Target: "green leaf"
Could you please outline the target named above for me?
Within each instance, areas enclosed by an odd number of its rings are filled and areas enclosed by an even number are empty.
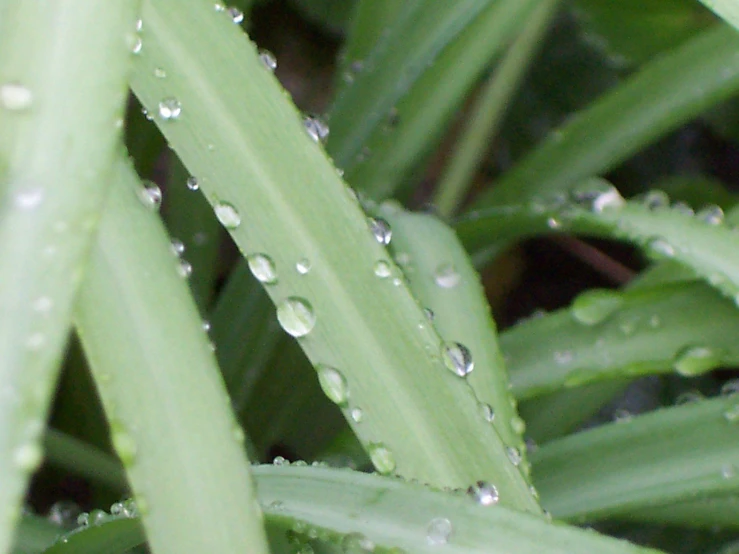
[[[629,514],[633,510],[676,503],[682,500],[693,500],[700,495],[705,496],[735,491],[739,482],[739,424],[739,400],[735,395],[659,410],[622,422],[609,424],[548,443],[532,455],[534,481],[541,495],[543,505],[557,517],[578,521],[593,520]]]
[[[46,554],[98,554],[102,552],[109,554],[125,554],[132,548],[145,542],[145,536],[139,520],[134,518],[121,517],[88,526],[62,536],[54,545],[42,552]]]
[[[734,0],[700,0],[701,3],[735,28],[739,28],[739,7]]]
[[[367,538],[380,548],[398,548],[408,552],[438,552],[441,548],[448,552],[471,553],[475,552],[565,554],[591,553],[608,554],[657,552],[583,530],[559,524],[550,524],[539,518],[499,506],[482,506],[468,496],[435,491],[417,484],[344,470],[309,467],[278,467],[263,466],[255,468],[261,502],[266,508],[267,517],[295,518],[304,524],[292,526],[293,532],[307,541],[310,534],[325,536],[326,529],[354,539]],[[338,542],[342,537],[328,536],[329,542]]]
[[[699,114],[707,108],[733,95],[739,88],[739,59],[735,56],[739,38],[733,30],[722,25],[704,31],[683,45],[645,65],[638,73],[579,113],[559,129],[551,133],[547,139],[503,176],[494,188],[481,195],[475,206],[505,205],[530,199],[536,195],[561,191],[583,179],[609,170],[661,136]]]
[[[506,501],[513,498],[523,476],[508,462],[502,442],[480,414],[469,386],[438,359],[442,344],[436,332],[416,327],[426,319],[407,288],[377,277],[372,269],[377,261],[387,261],[395,275],[399,273],[371,231],[366,217],[318,145],[308,136],[296,110],[241,31],[224,14],[196,2],[184,11],[177,0],[151,0],[144,2],[144,48],[137,58],[132,88],[150,112],[160,114],[154,120],[191,173],[203,177],[201,188],[244,255],[248,256],[275,304],[283,328],[296,337],[312,362],[332,372],[330,396],[337,400],[379,469],[443,486],[465,486],[483,477],[496,481]],[[295,270],[297,261],[309,258],[313,269],[305,276]],[[454,404],[455,414],[439,412],[438,405]],[[168,79],[156,79],[155,68],[165,69]],[[182,108],[172,117],[172,105]]]
[[[268,551],[260,514],[255,502],[248,462],[243,451],[243,434],[236,423],[202,322],[171,248],[170,240],[156,212],[140,203],[141,185],[127,160],[120,158],[114,187],[103,217],[85,281],[77,298],[76,325],[110,424],[111,441],[127,472],[152,549],[157,552],[199,552],[230,553],[236,550],[259,553]],[[172,472],[176,459],[176,478],[162,478]]]
[[[8,550],[28,479],[43,458],[40,441],[61,358],[70,327],[72,305],[107,190],[107,180],[120,131],[130,54],[126,39],[134,27],[137,2],[116,0],[101,5],[93,0],[62,0],[48,4],[29,1],[3,2],[0,12],[0,277],[0,382],[3,392],[0,407],[0,553]]]

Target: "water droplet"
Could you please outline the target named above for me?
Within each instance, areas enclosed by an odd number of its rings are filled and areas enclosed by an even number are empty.
[[[350,415],[352,419],[355,423],[360,423],[363,419],[363,412],[361,408],[356,407],[351,410]]]
[[[642,204],[648,209],[652,211],[668,207],[670,203],[669,197],[663,190],[651,190],[644,195],[641,199]]]
[[[458,376],[463,377],[471,373],[474,368],[474,363],[470,350],[465,346],[457,342],[450,342],[443,345],[441,351],[442,360],[447,368]]]
[[[434,274],[434,281],[439,287],[448,289],[456,287],[461,281],[461,276],[454,265],[450,263],[443,263],[436,267]]]
[[[426,536],[428,544],[432,546],[436,546],[443,545],[448,543],[453,531],[453,527],[451,522],[449,519],[442,517],[431,519],[427,527],[427,532]]]
[[[134,35],[130,35],[129,40],[129,48],[132,54],[137,55],[141,53],[143,46],[143,42],[140,36]]]
[[[125,517],[132,518],[138,517],[140,512],[139,507],[135,500],[132,498],[126,500],[122,502],[122,510],[121,514]]]
[[[192,265],[188,261],[183,259],[178,263],[177,268],[178,274],[183,278],[189,278],[192,273],[193,269]]]
[[[563,365],[568,364],[572,362],[574,358],[574,354],[570,351],[555,351],[553,355],[555,363],[558,365]]]
[[[695,214],[693,209],[689,205],[682,201],[678,201],[673,204],[672,209],[676,212],[686,216],[693,217]]]
[[[211,324],[209,321],[205,320],[204,322],[203,320],[202,326],[203,330],[207,333],[211,330]]]
[[[692,390],[694,391],[686,391],[679,394],[675,400],[675,406],[683,405],[698,402],[704,399],[703,395],[698,391]]]
[[[18,192],[14,198],[14,203],[17,208],[24,210],[31,210],[41,205],[44,199],[44,190],[41,188],[30,188]]]
[[[159,67],[158,67],[153,70],[153,73],[156,78],[163,79],[167,76],[166,72],[163,68]]]
[[[110,519],[109,515],[105,511],[98,509],[94,509],[89,513],[89,517],[88,519],[89,525],[99,525]]]
[[[651,328],[656,329],[660,327],[661,325],[661,320],[660,316],[655,314],[656,315],[651,316],[649,320],[649,324]]]
[[[24,472],[30,473],[36,469],[40,464],[43,458],[43,452],[40,445],[35,442],[29,442],[20,446],[14,451],[13,458],[17,468]]]
[[[259,57],[265,68],[272,72],[276,71],[277,65],[277,61],[274,55],[270,52],[262,48],[259,52]]]
[[[349,389],[345,377],[335,368],[322,364],[318,364],[316,368],[320,385],[324,393],[331,401],[340,406],[346,405],[349,395]]]
[[[246,259],[249,269],[255,278],[262,283],[267,284],[275,284],[278,280],[275,264],[269,256],[265,254],[258,253],[248,255]]]
[[[387,261],[383,260],[378,260],[374,265],[373,269],[375,276],[380,277],[378,278],[385,279],[391,275],[391,267]]]
[[[186,184],[187,188],[192,191],[196,191],[199,190],[200,184],[198,178],[194,176],[191,176],[187,179]]]
[[[122,516],[124,507],[122,502],[116,502],[112,504],[111,503],[110,510],[111,515],[116,516]]]
[[[392,236],[392,230],[388,222],[381,218],[371,218],[368,220],[370,229],[377,241],[382,245],[386,245],[390,244]]]
[[[89,513],[85,512],[83,512],[78,515],[77,520],[77,525],[80,527],[88,527],[89,523]]]
[[[480,406],[481,412],[485,420],[492,423],[495,418],[495,414],[494,410],[491,405],[485,403],[481,403]]]
[[[317,143],[325,143],[329,134],[329,128],[323,120],[316,116],[306,116],[303,121],[304,127],[309,136]]]
[[[11,82],[0,85],[0,106],[7,110],[16,112],[23,111],[30,109],[33,103],[33,94],[29,88],[17,82]]]
[[[735,467],[731,464],[724,464],[721,469],[721,474],[722,478],[726,479],[730,479],[736,477],[736,471]]]
[[[153,181],[145,181],[143,187],[139,188],[138,195],[140,202],[146,207],[153,210],[157,210],[160,208],[162,200],[162,193],[160,188]]]
[[[675,371],[682,376],[690,377],[698,375],[716,367],[720,364],[721,358],[720,354],[714,350],[708,347],[698,346],[689,346],[679,351],[675,357],[673,364]]]
[[[171,240],[171,249],[174,254],[178,257],[184,254],[185,250],[185,244],[180,240],[176,238]]]
[[[574,202],[586,209],[595,213],[601,213],[607,210],[612,210],[621,208],[625,203],[625,201],[617,189],[607,182],[600,179],[594,179],[577,188],[573,189],[570,194]]]
[[[344,536],[341,542],[341,549],[344,554],[356,554],[371,553],[375,550],[376,544],[360,532],[353,532]]]
[[[547,220],[547,227],[553,230],[559,229],[562,225],[560,221],[554,217],[548,217]]]
[[[214,4],[214,10],[217,12],[224,12],[226,8],[224,7],[226,6],[219,2],[215,3]]]
[[[396,463],[392,453],[383,443],[371,443],[368,448],[371,461],[378,472],[382,474],[388,474],[394,471],[396,467]]]
[[[182,110],[181,102],[173,97],[166,97],[159,102],[158,107],[158,113],[163,120],[175,120],[180,117]]]
[[[143,21],[140,17],[136,22],[135,24],[135,28],[137,32],[141,32],[143,29]]]
[[[675,250],[673,246],[662,237],[652,237],[647,243],[647,248],[649,252],[655,255],[665,257],[672,258],[675,254]]]
[[[435,316],[434,311],[429,308],[423,308],[423,311],[424,315],[428,321],[433,321]]]
[[[613,418],[614,422],[619,423],[624,423],[632,421],[633,417],[630,411],[624,408],[617,408],[613,413]]]
[[[525,440],[525,445],[527,454],[532,454],[538,451],[539,447],[539,446],[533,438],[529,437],[528,436]]]
[[[709,205],[701,209],[697,214],[697,216],[700,220],[709,225],[719,225],[723,223],[724,219],[724,213],[722,209],[718,206],[714,205]]]
[[[62,500],[54,503],[48,511],[47,517],[50,522],[61,527],[68,528],[72,528],[76,525],[77,517],[80,515],[81,511],[80,507],[74,502],[66,500]]]
[[[301,258],[296,264],[296,269],[299,274],[304,275],[308,274],[310,272],[312,264],[308,258]]]
[[[244,14],[239,8],[235,7],[229,7],[227,11],[235,24],[241,24],[244,19]]]
[[[623,305],[623,300],[622,295],[614,290],[590,290],[578,296],[573,303],[570,311],[575,320],[585,325],[595,325],[604,321]]]
[[[735,378],[727,381],[721,386],[720,392],[721,396],[725,396],[726,397],[735,395],[739,393],[739,379]]]
[[[227,229],[235,229],[241,224],[241,216],[233,205],[227,202],[219,202],[214,207],[215,214],[220,223]]]
[[[133,438],[125,429],[121,424],[113,423],[111,426],[111,441],[116,453],[124,466],[130,467],[134,463],[137,451],[137,446]]]
[[[730,423],[736,423],[739,419],[739,404],[733,406],[726,409],[723,414],[725,420]]]
[[[524,420],[518,416],[513,416],[511,419],[510,424],[513,431],[519,435],[521,435],[525,432],[526,428],[526,424]]]
[[[316,317],[312,307],[308,301],[304,299],[296,297],[288,297],[279,304],[277,308],[277,318],[282,328],[289,334],[294,337],[302,337],[308,334],[314,328],[316,321]]]
[[[497,504],[499,501],[499,494],[497,488],[492,484],[485,481],[477,481],[476,483],[470,486],[467,490],[467,494],[471,496],[478,504],[485,506],[489,506]]]
[[[518,449],[514,447],[508,446],[506,449],[506,453],[508,458],[512,465],[518,467],[522,460],[521,452]]]

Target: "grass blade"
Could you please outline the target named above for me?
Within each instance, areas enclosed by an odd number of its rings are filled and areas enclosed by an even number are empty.
[[[609,424],[555,441],[541,447],[532,457],[534,480],[542,498],[542,504],[557,517],[578,521],[593,520],[625,514],[635,509],[672,504],[682,500],[693,500],[698,495],[709,495],[735,491],[739,482],[736,469],[739,465],[739,412],[736,396],[709,400],[661,410],[634,418],[627,422]]]
[[[166,232],[158,216],[139,201],[141,185],[127,160],[120,159],[114,187],[103,218],[88,273],[77,302],[76,325],[109,421],[112,441],[131,484],[153,552],[199,552],[230,553],[235,550],[259,553],[268,551],[260,513],[255,506],[249,466],[225,390],[196,307],[181,275]],[[177,479],[162,479],[176,467]]]
[[[7,552],[29,475],[42,460],[41,437],[58,366],[70,327],[72,301],[83,272],[86,256],[105,197],[107,177],[120,131],[117,122],[122,117],[130,55],[126,37],[134,27],[137,2],[116,0],[101,5],[91,0],[62,0],[49,4],[30,1],[4,2],[0,8],[0,276],[0,381],[3,391],[0,406],[0,536],[0,552]]]
[[[299,116],[272,75],[263,67],[253,46],[226,15],[198,3],[183,9],[177,0],[144,1],[145,37],[131,85],[148,110],[157,112],[161,101],[166,109],[154,119],[192,174],[203,177],[202,189],[264,285],[277,307],[283,328],[296,337],[313,363],[329,373],[329,395],[342,406],[343,413],[370,452],[377,468],[440,485],[465,486],[483,477],[495,481],[507,502],[516,497],[520,472],[508,462],[502,442],[481,416],[469,386],[440,362],[441,340],[431,329],[416,327],[426,319],[408,290],[372,273],[376,262],[383,260],[399,275],[371,231],[365,216],[319,147],[307,135]],[[313,268],[304,275],[295,270],[297,261],[309,258]],[[456,406],[454,415],[439,413],[437,406],[448,401]],[[168,80],[156,79],[152,73],[157,66],[168,72]],[[174,119],[168,107],[175,101],[182,109]]]
[[[657,552],[575,528],[549,524],[540,518],[505,508],[479,505],[470,497],[434,491],[419,485],[350,471],[309,467],[264,466],[255,468],[261,502],[266,506],[267,516],[299,519],[305,525],[293,527],[306,542],[311,531],[326,536],[324,530],[340,533],[339,537],[329,536],[329,542],[347,541],[346,536],[368,539],[380,548],[397,547],[407,552],[434,553],[440,550],[463,553],[540,554],[574,554],[583,553],[616,554]],[[450,529],[450,536],[438,531]]]
[[[666,133],[701,113],[705,109],[733,95],[739,88],[739,59],[735,55],[739,42],[739,37],[733,29],[720,25],[704,31],[683,45],[645,65],[638,73],[582,111],[561,128],[555,131],[539,146],[500,179],[494,188],[481,195],[475,206],[505,205],[530,199],[535,195],[562,190],[588,177],[605,172]]]
[[[127,554],[133,547],[143,544],[145,540],[145,536],[139,520],[134,518],[120,517],[85,527],[65,535],[51,547],[43,551],[44,554],[98,554],[102,552],[109,554]]]
[[[734,0],[700,0],[701,3],[735,28],[739,29],[739,6]]]

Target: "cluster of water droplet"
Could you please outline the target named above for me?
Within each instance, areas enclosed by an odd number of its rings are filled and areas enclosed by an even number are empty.
[[[98,526],[113,520],[139,517],[140,511],[136,502],[132,498],[111,504],[109,513],[99,509],[88,512],[81,512],[79,508],[75,503],[67,501],[61,501],[54,504],[50,509],[47,518],[53,523],[69,531],[59,536],[56,542],[67,543],[71,536],[88,528]]]

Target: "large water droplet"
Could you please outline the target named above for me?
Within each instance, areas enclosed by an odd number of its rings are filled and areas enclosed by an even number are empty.
[[[316,317],[312,307],[307,300],[297,297],[288,297],[279,304],[277,308],[277,318],[282,328],[289,334],[294,337],[302,337],[308,334],[314,328],[316,321]]]
[[[383,245],[387,245],[390,244],[392,236],[392,230],[388,222],[381,218],[370,218],[368,222],[371,231],[378,242]]]
[[[333,402],[340,406],[346,405],[349,397],[349,391],[346,379],[337,369],[320,363],[316,368],[320,385],[326,396]]]
[[[696,215],[699,219],[709,225],[719,225],[723,223],[724,219],[724,214],[723,210],[719,206],[713,205],[709,205],[701,209]]]
[[[199,190],[200,184],[198,178],[194,176],[191,176],[187,178],[186,184],[187,188],[192,191],[196,191]]]
[[[373,271],[376,276],[382,279],[389,277],[392,273],[390,264],[384,260],[379,260],[374,264]]]
[[[394,456],[390,450],[383,443],[371,443],[368,448],[371,461],[378,472],[382,474],[388,474],[394,471],[396,467]]]
[[[260,59],[263,64],[265,68],[271,72],[275,71],[277,67],[277,61],[274,55],[270,52],[264,49],[260,49],[259,54]]]
[[[616,291],[606,290],[590,290],[578,296],[573,303],[571,309],[571,313],[576,320],[585,325],[595,325],[605,320],[623,305],[623,300],[622,295]]]
[[[641,199],[642,204],[650,210],[656,210],[668,207],[670,203],[669,197],[663,190],[651,190],[645,194]]]
[[[153,181],[145,181],[143,187],[140,188],[138,194],[139,199],[144,206],[153,210],[158,210],[161,205],[162,199],[162,193],[160,188]]]
[[[35,442],[28,442],[18,447],[13,454],[13,459],[17,468],[24,472],[30,473],[36,469],[40,464],[43,458],[43,452],[40,445]]]
[[[470,350],[465,346],[457,342],[450,342],[443,345],[441,351],[442,360],[447,368],[458,376],[463,377],[471,373],[474,368],[474,363]]]
[[[29,88],[17,82],[10,82],[0,85],[0,106],[9,111],[22,111],[30,109],[33,103],[33,94]]]
[[[215,214],[220,223],[227,229],[235,229],[241,224],[241,216],[233,205],[227,202],[219,202],[214,207]]]
[[[299,274],[304,275],[308,274],[310,272],[312,264],[308,258],[301,258],[296,264],[296,269]]]
[[[256,254],[251,254],[247,256],[247,263],[251,272],[258,281],[265,284],[275,284],[278,280],[275,264],[269,256],[265,254],[258,253]]]
[[[467,493],[479,504],[486,506],[496,505],[499,501],[499,494],[497,488],[493,485],[485,481],[478,481],[473,485],[472,485],[467,489]]]
[[[227,11],[230,16],[235,24],[241,24],[244,19],[244,14],[239,8],[235,7],[229,7]]]
[[[323,120],[316,116],[306,116],[303,121],[305,130],[314,141],[320,143],[325,143],[329,134],[329,128]]]
[[[620,209],[625,203],[625,201],[617,189],[605,181],[599,179],[588,182],[581,187],[577,187],[571,191],[571,198],[578,204],[592,212],[601,213],[607,210]]]
[[[451,521],[448,519],[443,517],[439,517],[431,520],[428,525],[426,537],[429,545],[436,546],[447,544],[449,541],[453,531],[453,527]]]
[[[698,346],[690,346],[679,351],[675,357],[673,364],[676,372],[681,375],[688,377],[699,375],[718,366],[721,360],[720,354],[714,350],[708,347]]]
[[[649,252],[657,256],[670,258],[675,255],[675,249],[668,241],[661,237],[654,237],[649,239],[647,243],[647,248]]]
[[[179,118],[182,111],[181,103],[175,97],[166,97],[159,102],[158,107],[158,113],[163,120],[175,120]]]
[[[456,287],[461,281],[461,276],[454,265],[450,263],[443,263],[436,267],[434,274],[434,281],[439,287],[448,289]]]

